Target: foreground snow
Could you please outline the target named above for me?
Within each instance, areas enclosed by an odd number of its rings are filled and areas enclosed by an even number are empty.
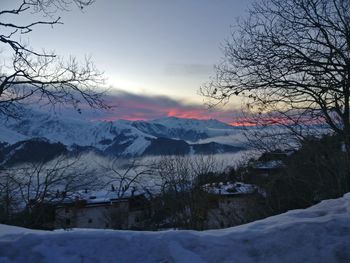
[[[316,206],[303,210],[296,210],[249,224],[227,229],[200,232],[187,231],[143,232],[102,230],[80,230],[47,232],[31,230],[4,225],[0,225],[0,262],[85,262],[214,262],[350,262],[350,192],[342,198],[324,201]]]

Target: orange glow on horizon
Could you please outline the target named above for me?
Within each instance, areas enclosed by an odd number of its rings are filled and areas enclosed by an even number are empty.
[[[242,127],[247,126],[252,127],[257,126],[257,124],[250,122],[240,121],[236,121],[234,122],[226,123],[228,124],[235,127]]]
[[[167,115],[169,117],[173,117],[189,119],[197,119],[202,120],[211,119],[207,117],[209,116],[203,116],[203,111],[200,110],[184,111],[180,109],[173,108],[168,110]]]
[[[193,119],[204,120],[215,119],[225,123],[234,127],[249,127],[264,126],[283,125],[306,124],[317,124],[324,123],[324,121],[317,119],[299,119],[298,122],[287,118],[262,116],[258,118],[240,117],[233,118],[226,112],[210,112],[200,109],[188,109],[173,107],[158,107],[155,105],[148,105],[132,104],[131,102],[132,110],[128,111],[120,112],[120,114],[116,116],[107,116],[97,119],[93,119],[90,121],[115,121],[119,120],[138,121],[145,121],[167,117],[174,117],[186,119]],[[151,112],[147,111],[152,108]]]

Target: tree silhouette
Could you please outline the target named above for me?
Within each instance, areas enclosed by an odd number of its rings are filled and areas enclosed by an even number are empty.
[[[61,58],[53,52],[41,51],[32,48],[20,39],[25,35],[27,36],[39,26],[54,26],[62,23],[60,17],[56,15],[62,11],[69,11],[70,6],[75,5],[81,9],[92,4],[93,0],[23,0],[15,9],[0,10],[0,44],[2,47],[3,62],[0,68],[0,112],[6,116],[16,117],[20,103],[36,102],[40,101],[53,106],[57,104],[68,104],[73,105],[76,110],[80,111],[79,105],[83,102],[94,108],[108,108],[103,99],[104,92],[99,88],[103,81],[103,76],[95,67],[90,58],[86,58],[84,63],[78,63],[77,59],[73,57],[66,59]],[[37,15],[42,15],[43,20],[35,20],[38,16],[33,16],[35,21],[32,21],[26,24],[21,24],[17,21],[19,16],[34,13]]]
[[[332,130],[343,138],[349,150],[350,142],[350,109],[349,105],[350,93],[350,2],[343,0],[262,0],[256,2],[252,7],[247,18],[239,22],[235,28],[230,39],[224,44],[224,61],[216,67],[216,76],[201,89],[202,93],[209,98],[209,102],[213,104],[227,101],[236,95],[242,97],[247,109],[266,123],[281,124],[293,129],[298,133],[310,123],[326,123]]]

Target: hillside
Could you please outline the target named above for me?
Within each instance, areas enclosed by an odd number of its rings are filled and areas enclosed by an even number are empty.
[[[237,262],[267,262],[272,263],[291,262],[350,262],[350,192],[342,198],[324,201],[319,204],[304,210],[295,210],[248,224],[232,228],[199,232],[193,231],[138,232],[128,231],[98,230],[87,230],[57,231],[51,232],[30,230],[11,226],[0,225],[0,262],[4,263],[37,262],[160,262]]]

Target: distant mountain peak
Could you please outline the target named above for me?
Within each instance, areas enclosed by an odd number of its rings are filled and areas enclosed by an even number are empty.
[[[182,118],[171,116],[157,119],[155,119],[148,122],[152,123],[156,123],[165,125],[169,127],[179,127],[189,129],[204,129],[208,128],[229,129],[233,129],[234,127],[228,124],[215,119],[204,119],[186,118]]]

